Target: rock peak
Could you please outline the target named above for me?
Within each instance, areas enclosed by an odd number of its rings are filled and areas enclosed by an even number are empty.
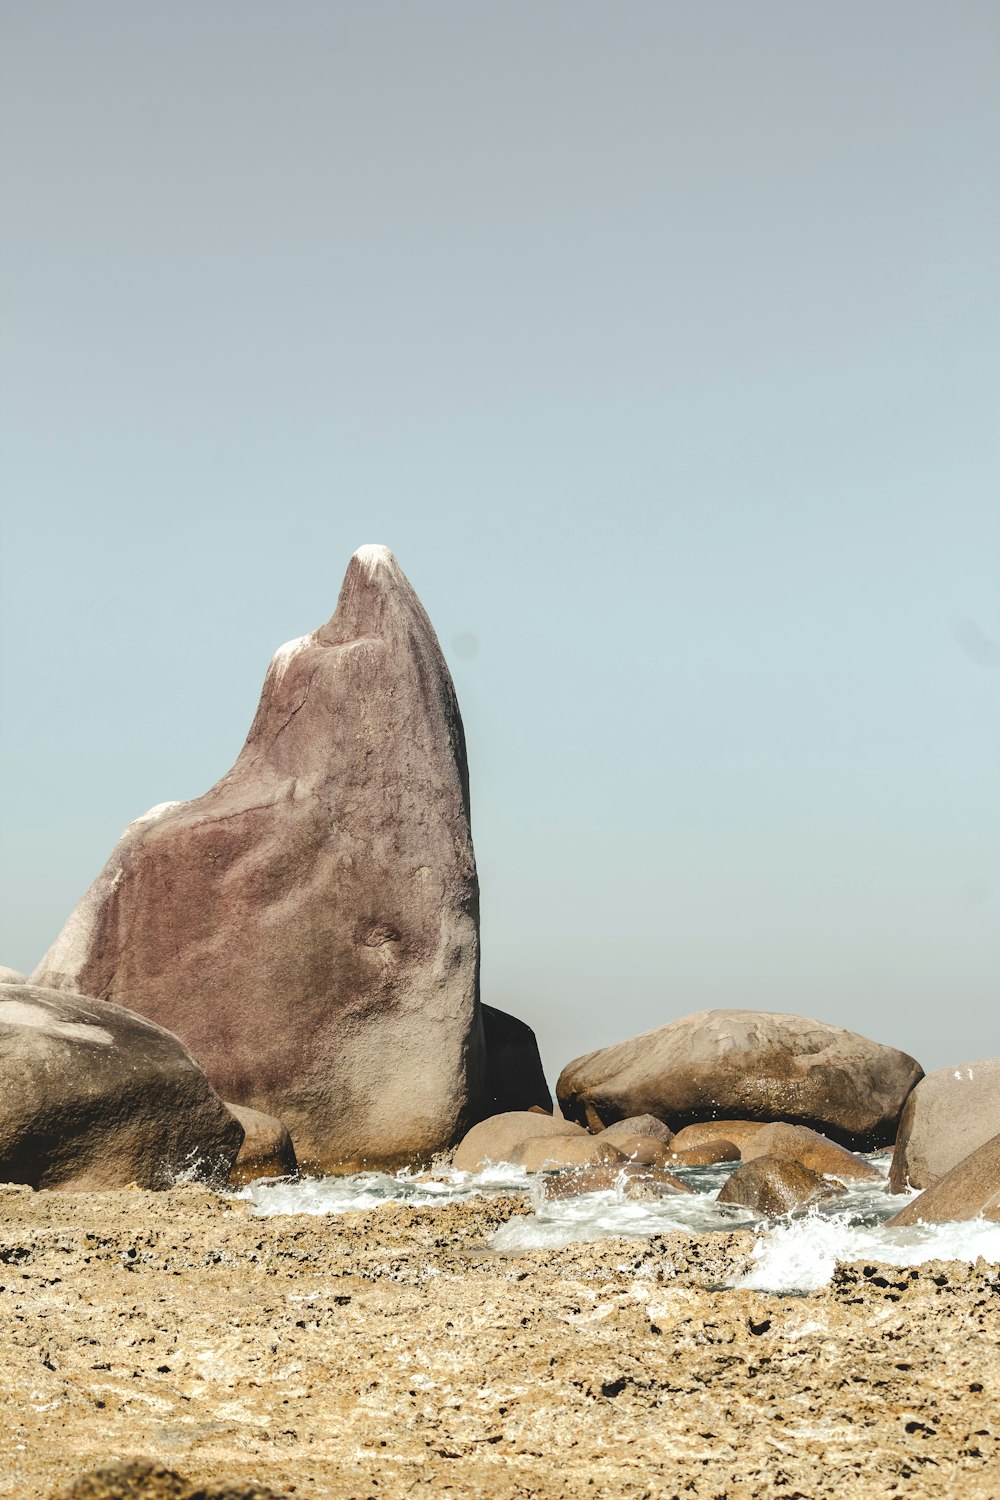
[[[392,551],[387,547],[381,544],[366,544],[357,549],[353,555],[352,561],[356,561],[370,576],[381,566],[386,566],[398,572],[399,565]]]

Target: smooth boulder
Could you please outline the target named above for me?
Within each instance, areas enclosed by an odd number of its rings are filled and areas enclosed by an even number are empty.
[[[1000,1133],[980,1146],[909,1203],[887,1223],[893,1226],[905,1226],[926,1223],[966,1221],[980,1217],[1000,1223]]]
[[[371,545],[353,555],[331,620],[278,650],[268,669],[257,713],[237,763],[214,787],[194,801],[162,804],[132,824],[36,971],[35,981],[121,1003],[176,1032],[191,1049],[222,1096],[285,1121],[302,1165],[315,1170],[401,1164],[447,1148],[482,1111],[486,1055],[478,1000],[479,894],[469,819],[468,771],[463,727],[452,682],[428,616],[390,551]]]
[[[892,1142],[907,1095],[923,1075],[919,1064],[909,1055],[841,1028],[792,1015],[742,1010],[714,1010],[691,1015],[569,1063],[557,1082],[557,1095],[563,1114],[593,1128],[630,1115],[651,1113],[677,1131],[687,1125],[725,1117],[767,1122],[782,1121],[809,1126],[854,1149],[875,1150]]]
[[[700,1145],[672,1151],[672,1159],[677,1165],[696,1166],[706,1166],[740,1160],[741,1154],[739,1148],[730,1140],[720,1136],[716,1136]]]
[[[259,1179],[293,1176],[298,1172],[297,1160],[291,1136],[283,1122],[259,1111],[227,1102],[226,1106],[244,1129],[244,1139],[231,1172],[231,1183],[239,1188]]]
[[[598,1164],[625,1164],[628,1158],[615,1144],[586,1134],[575,1136],[534,1137],[517,1147],[511,1155],[512,1164],[521,1166],[530,1173],[555,1171]]]
[[[1000,1132],[1000,1056],[932,1071],[917,1086],[908,1099],[902,1115],[890,1169],[890,1186],[893,1192],[903,1192],[908,1187],[929,1188],[984,1143]]]
[[[88,1192],[128,1186],[165,1189],[181,1176],[226,1179],[243,1141],[243,1131],[179,1040],[166,1030],[115,1005],[95,999],[31,985],[0,985],[0,1181]]]
[[[630,1117],[615,1122],[604,1129],[603,1134],[613,1139],[616,1135],[639,1136],[655,1140],[669,1147],[674,1139],[674,1134],[662,1121],[649,1114]]]
[[[839,1190],[800,1162],[785,1157],[761,1156],[742,1164],[732,1173],[717,1195],[718,1203],[745,1207],[765,1217],[776,1217],[805,1208],[836,1194]]]
[[[23,985],[27,983],[27,978],[24,974],[17,970],[6,966],[0,966],[0,985]]]
[[[453,1164],[457,1170],[478,1171],[489,1165],[515,1162],[516,1152],[528,1142],[535,1139],[555,1140],[575,1137],[589,1140],[587,1133],[574,1123],[532,1110],[501,1113],[483,1120],[471,1128],[454,1151]]]
[[[737,1120],[713,1120],[686,1126],[675,1135],[673,1144],[675,1151],[685,1151],[702,1147],[718,1139],[731,1141],[741,1153],[744,1143],[765,1126],[765,1122]]]
[[[806,1127],[778,1123],[765,1127],[743,1146],[742,1157],[745,1162],[764,1157],[775,1157],[796,1161],[818,1175],[832,1177],[844,1182],[881,1181],[881,1174],[870,1163],[826,1137]]]
[[[484,1004],[481,1008],[486,1055],[486,1071],[485,1108],[487,1115],[540,1108],[551,1114],[553,1105],[551,1094],[546,1081],[535,1034],[525,1022],[505,1012]]]

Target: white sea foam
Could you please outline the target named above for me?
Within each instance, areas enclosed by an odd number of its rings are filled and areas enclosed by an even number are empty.
[[[1000,1261],[1000,1224],[977,1221],[944,1225],[891,1228],[884,1222],[915,1195],[890,1195],[885,1177],[889,1156],[870,1157],[883,1174],[880,1181],[858,1184],[803,1216],[764,1223],[744,1208],[717,1204],[716,1193],[733,1168],[728,1164],[679,1170],[695,1192],[648,1199],[628,1199],[620,1189],[559,1200],[545,1199],[540,1176],[531,1177],[518,1167],[499,1165],[477,1173],[446,1171],[433,1174],[365,1173],[342,1177],[317,1177],[254,1183],[237,1194],[262,1215],[328,1215],[398,1203],[419,1207],[466,1200],[476,1195],[516,1191],[528,1192],[532,1211],[511,1218],[491,1235],[487,1246],[503,1256],[616,1237],[637,1239],[674,1231],[703,1234],[752,1227],[756,1235],[752,1269],[732,1282],[735,1287],[780,1292],[808,1292],[827,1284],[837,1263],[863,1259],[901,1267],[936,1259]]]

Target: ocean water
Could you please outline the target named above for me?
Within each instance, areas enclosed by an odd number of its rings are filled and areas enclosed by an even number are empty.
[[[533,1211],[505,1222],[486,1243],[499,1254],[514,1255],[523,1251],[615,1237],[639,1238],[671,1231],[708,1233],[749,1227],[756,1234],[752,1269],[731,1284],[761,1291],[808,1292],[827,1284],[837,1263],[865,1259],[902,1267],[937,1259],[1000,1262],[1000,1224],[977,1220],[963,1223],[892,1228],[885,1222],[916,1194],[890,1195],[887,1183],[889,1152],[867,1157],[882,1173],[882,1181],[861,1184],[805,1213],[765,1223],[746,1209],[716,1203],[716,1193],[736,1164],[678,1170],[695,1192],[647,1200],[630,1199],[617,1189],[559,1201],[544,1200],[539,1179],[514,1166],[496,1166],[477,1173],[449,1171],[434,1173],[365,1173],[344,1177],[307,1177],[255,1183],[236,1194],[263,1216],[302,1214],[331,1215],[394,1203],[422,1206],[467,1200],[475,1195],[519,1191],[529,1193]]]

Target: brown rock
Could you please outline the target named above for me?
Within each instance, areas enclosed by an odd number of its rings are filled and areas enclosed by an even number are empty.
[[[647,1115],[629,1117],[615,1122],[605,1128],[604,1133],[612,1138],[618,1135],[639,1136],[655,1139],[665,1145],[671,1145],[675,1134],[661,1121],[655,1117]]]
[[[908,1187],[928,1188],[1000,1131],[1000,1056],[937,1070],[927,1075],[910,1094],[902,1115],[890,1170],[890,1186],[893,1192],[903,1192]]]
[[[486,1052],[486,1110],[489,1115],[538,1108],[552,1114],[552,1097],[545,1079],[536,1038],[532,1029],[523,1021],[491,1006],[483,1005],[481,1009]]]
[[[574,1171],[559,1172],[546,1177],[542,1187],[543,1199],[557,1201],[581,1196],[592,1192],[616,1190],[631,1199],[655,1198],[679,1192],[691,1194],[694,1190],[675,1175],[662,1169],[626,1162],[619,1165],[611,1164],[585,1166]]]
[[[333,618],[310,635],[280,648],[268,670],[257,714],[236,765],[208,793],[190,802],[163,805],[132,824],[36,972],[35,980],[125,1004],[175,1031],[192,1050],[223,1097],[282,1118],[293,1135],[301,1164],[313,1168],[402,1163],[448,1147],[481,1110],[485,1049],[478,1005],[478,887],[469,824],[468,776],[463,728],[452,683],[428,617],[390,551],[364,547],[351,559]]]
[[[908,1204],[887,1223],[895,1226],[972,1220],[980,1216],[995,1222],[1000,1222],[1000,1133],[979,1147]]]
[[[282,1122],[273,1117],[243,1106],[227,1103],[226,1106],[244,1129],[244,1140],[232,1169],[231,1181],[234,1186],[243,1186],[255,1180],[296,1175],[299,1170],[291,1136]]]
[[[165,1188],[182,1173],[226,1179],[244,1134],[177,1037],[115,1005],[81,996],[20,984],[0,986],[0,1181],[83,1191],[130,1186]]]
[[[613,1145],[629,1161],[649,1166],[666,1167],[675,1161],[673,1149],[654,1137],[642,1135],[619,1134],[612,1131],[603,1131],[594,1138]]]
[[[876,1149],[892,1142],[906,1097],[923,1073],[912,1057],[841,1028],[790,1015],[742,1010],[718,1010],[695,1014],[569,1063],[557,1082],[557,1095],[565,1116],[591,1125],[596,1118],[606,1125],[629,1115],[652,1113],[677,1131],[689,1124],[729,1117],[767,1122],[786,1121],[809,1126],[854,1149]]]
[[[743,1143],[763,1127],[764,1122],[737,1120],[713,1120],[687,1126],[677,1133],[673,1143],[675,1151],[683,1151],[702,1146],[715,1139],[720,1138],[730,1141],[742,1152]]]
[[[515,1149],[512,1158],[513,1164],[523,1166],[527,1172],[549,1171],[601,1163],[625,1163],[627,1159],[614,1143],[582,1133],[577,1136],[561,1136],[537,1137],[526,1141]]]
[[[739,1160],[741,1153],[733,1142],[722,1137],[716,1137],[699,1146],[692,1146],[684,1150],[672,1152],[671,1159],[675,1164],[695,1167],[712,1165]]]
[[[843,1190],[833,1186],[798,1161],[789,1158],[764,1155],[743,1163],[733,1172],[717,1195],[717,1202],[725,1204],[740,1205],[767,1217],[776,1217],[814,1204]]]
[[[882,1176],[871,1164],[825,1137],[805,1127],[777,1123],[764,1127],[745,1143],[742,1153],[744,1162],[764,1157],[775,1157],[796,1161],[821,1176],[830,1176],[842,1181],[878,1181]]]
[[[515,1162],[517,1150],[533,1139],[562,1140],[575,1137],[589,1139],[582,1127],[570,1122],[530,1110],[501,1113],[474,1125],[455,1150],[453,1164],[457,1170],[477,1171],[491,1164]]]

